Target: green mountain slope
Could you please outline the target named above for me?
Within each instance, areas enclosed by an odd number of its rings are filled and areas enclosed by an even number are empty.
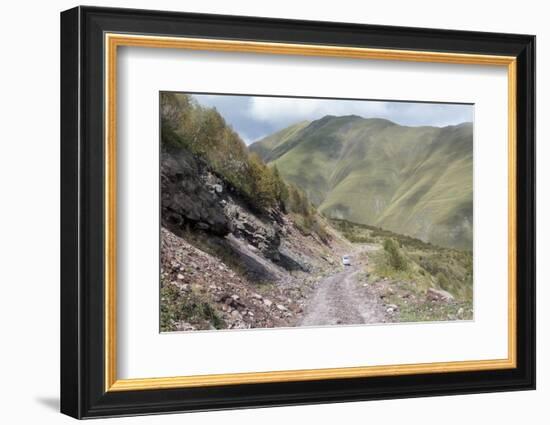
[[[383,119],[367,119],[353,116],[328,116],[310,123],[300,123],[274,134],[251,145],[249,149],[259,155],[267,162],[275,164],[283,177],[304,190],[321,212],[327,216],[381,227],[440,245],[472,250],[473,150],[473,128],[471,123],[445,127],[405,127]]]
[[[273,152],[278,146],[283,145],[293,137],[298,132],[309,125],[310,121],[302,121],[264,138],[261,143],[255,143],[249,146],[250,151],[259,155],[264,161],[268,161]]]

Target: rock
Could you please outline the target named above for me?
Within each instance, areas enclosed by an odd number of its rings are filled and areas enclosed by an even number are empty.
[[[394,309],[390,307],[386,309],[386,312],[389,313],[393,313],[394,311]]]
[[[454,300],[454,299],[453,295],[446,291],[441,289],[429,288],[427,294],[428,298],[433,301],[443,301],[448,302]]]
[[[236,301],[240,299],[239,295],[233,294],[231,297],[232,299]]]
[[[252,297],[258,300],[262,300],[263,298],[260,294],[254,293],[253,292]]]
[[[177,277],[178,280],[182,280],[184,279],[184,275],[180,274],[178,274]]]
[[[464,313],[464,309],[462,307],[457,311],[457,315],[460,316]]]
[[[235,318],[241,318],[241,315],[238,310],[234,310],[231,312],[231,316]]]
[[[274,265],[262,255],[260,255],[256,252],[252,252],[248,249],[243,240],[236,237],[232,234],[224,239],[224,243],[228,249],[232,251],[235,259],[238,259],[240,265],[245,272],[247,278],[256,282],[277,282],[281,277],[281,273],[278,268]]]
[[[277,304],[276,306],[278,310],[283,311],[287,311],[288,309],[284,306],[281,304]]]
[[[284,268],[289,271],[296,271],[311,272],[311,266],[303,261],[298,254],[294,252],[284,245],[280,245],[277,251],[277,263]]]
[[[387,307],[393,309],[393,310],[397,310],[398,308],[398,306],[394,304],[388,304]]]
[[[227,305],[231,305],[234,300],[230,297],[226,295],[223,295],[219,298],[219,302],[222,302]]]
[[[207,223],[201,222],[197,222],[199,223],[196,223],[195,227],[200,230],[204,230],[205,231],[209,229],[210,227]]]
[[[189,331],[197,329],[195,327],[189,323],[184,321],[181,321],[175,324],[176,331]]]
[[[256,241],[265,241],[266,239],[266,238],[263,234],[259,233],[255,233],[252,235],[252,239]]]
[[[271,307],[273,304],[273,302],[268,299],[263,299],[264,306],[265,304],[267,307]]]
[[[211,193],[201,179],[204,172],[204,166],[187,150],[181,148],[176,150],[164,149],[161,153],[161,214],[162,224],[176,234],[182,236],[188,224],[217,235],[224,236],[230,232],[228,220],[224,213],[224,209],[219,203],[218,195]]]

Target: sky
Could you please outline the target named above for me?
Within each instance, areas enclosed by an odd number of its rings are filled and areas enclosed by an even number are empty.
[[[401,125],[412,126],[436,126],[440,127],[468,122],[473,122],[473,105],[407,102],[358,100],[309,99],[301,98],[224,95],[197,95],[192,95],[202,106],[215,107],[224,118],[241,137],[247,145],[298,122],[306,120],[312,121],[328,115],[342,116],[347,115],[358,115],[365,118],[384,118]]]

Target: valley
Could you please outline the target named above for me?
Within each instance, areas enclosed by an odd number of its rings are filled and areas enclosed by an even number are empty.
[[[166,93],[161,98],[161,213],[160,328],[161,332],[347,325],[454,320],[471,320],[473,316],[473,266],[471,249],[471,228],[467,212],[460,228],[452,219],[439,221],[434,218],[437,214],[452,218],[471,194],[466,187],[457,192],[448,191],[449,206],[434,210],[451,175],[469,169],[468,156],[453,155],[455,162],[445,167],[439,164],[452,149],[460,151],[467,125],[443,129],[425,128],[420,131],[436,148],[418,147],[416,169],[406,153],[395,154],[396,164],[374,163],[369,155],[380,150],[368,144],[375,140],[387,140],[387,154],[404,144],[399,135],[403,129],[394,129],[384,136],[395,124],[385,120],[368,120],[358,117],[326,117],[316,122],[302,121],[248,148],[215,109],[201,107],[189,95]],[[341,141],[341,132],[363,135],[352,143]],[[434,226],[418,225],[418,217],[436,221]],[[409,207],[410,219],[399,210],[412,202],[411,195],[417,202]],[[351,265],[343,265],[343,255],[351,257]],[[319,131],[323,129],[330,137],[321,140]],[[452,135],[457,145],[445,142]],[[415,236],[415,229],[421,229],[422,238]],[[426,186],[425,190],[414,189],[417,184]],[[378,170],[365,170],[365,163]],[[355,128],[361,123],[366,129]]]

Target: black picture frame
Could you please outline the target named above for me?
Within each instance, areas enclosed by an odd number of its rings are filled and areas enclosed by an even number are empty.
[[[535,389],[535,36],[527,35],[458,31],[245,17],[89,7],[77,7],[61,13],[61,413],[80,418],[306,404]],[[512,56],[517,59],[517,367],[513,369],[289,382],[133,391],[105,392],[104,295],[104,144],[104,32],[131,33],[287,43],[302,43],[339,46]]]

